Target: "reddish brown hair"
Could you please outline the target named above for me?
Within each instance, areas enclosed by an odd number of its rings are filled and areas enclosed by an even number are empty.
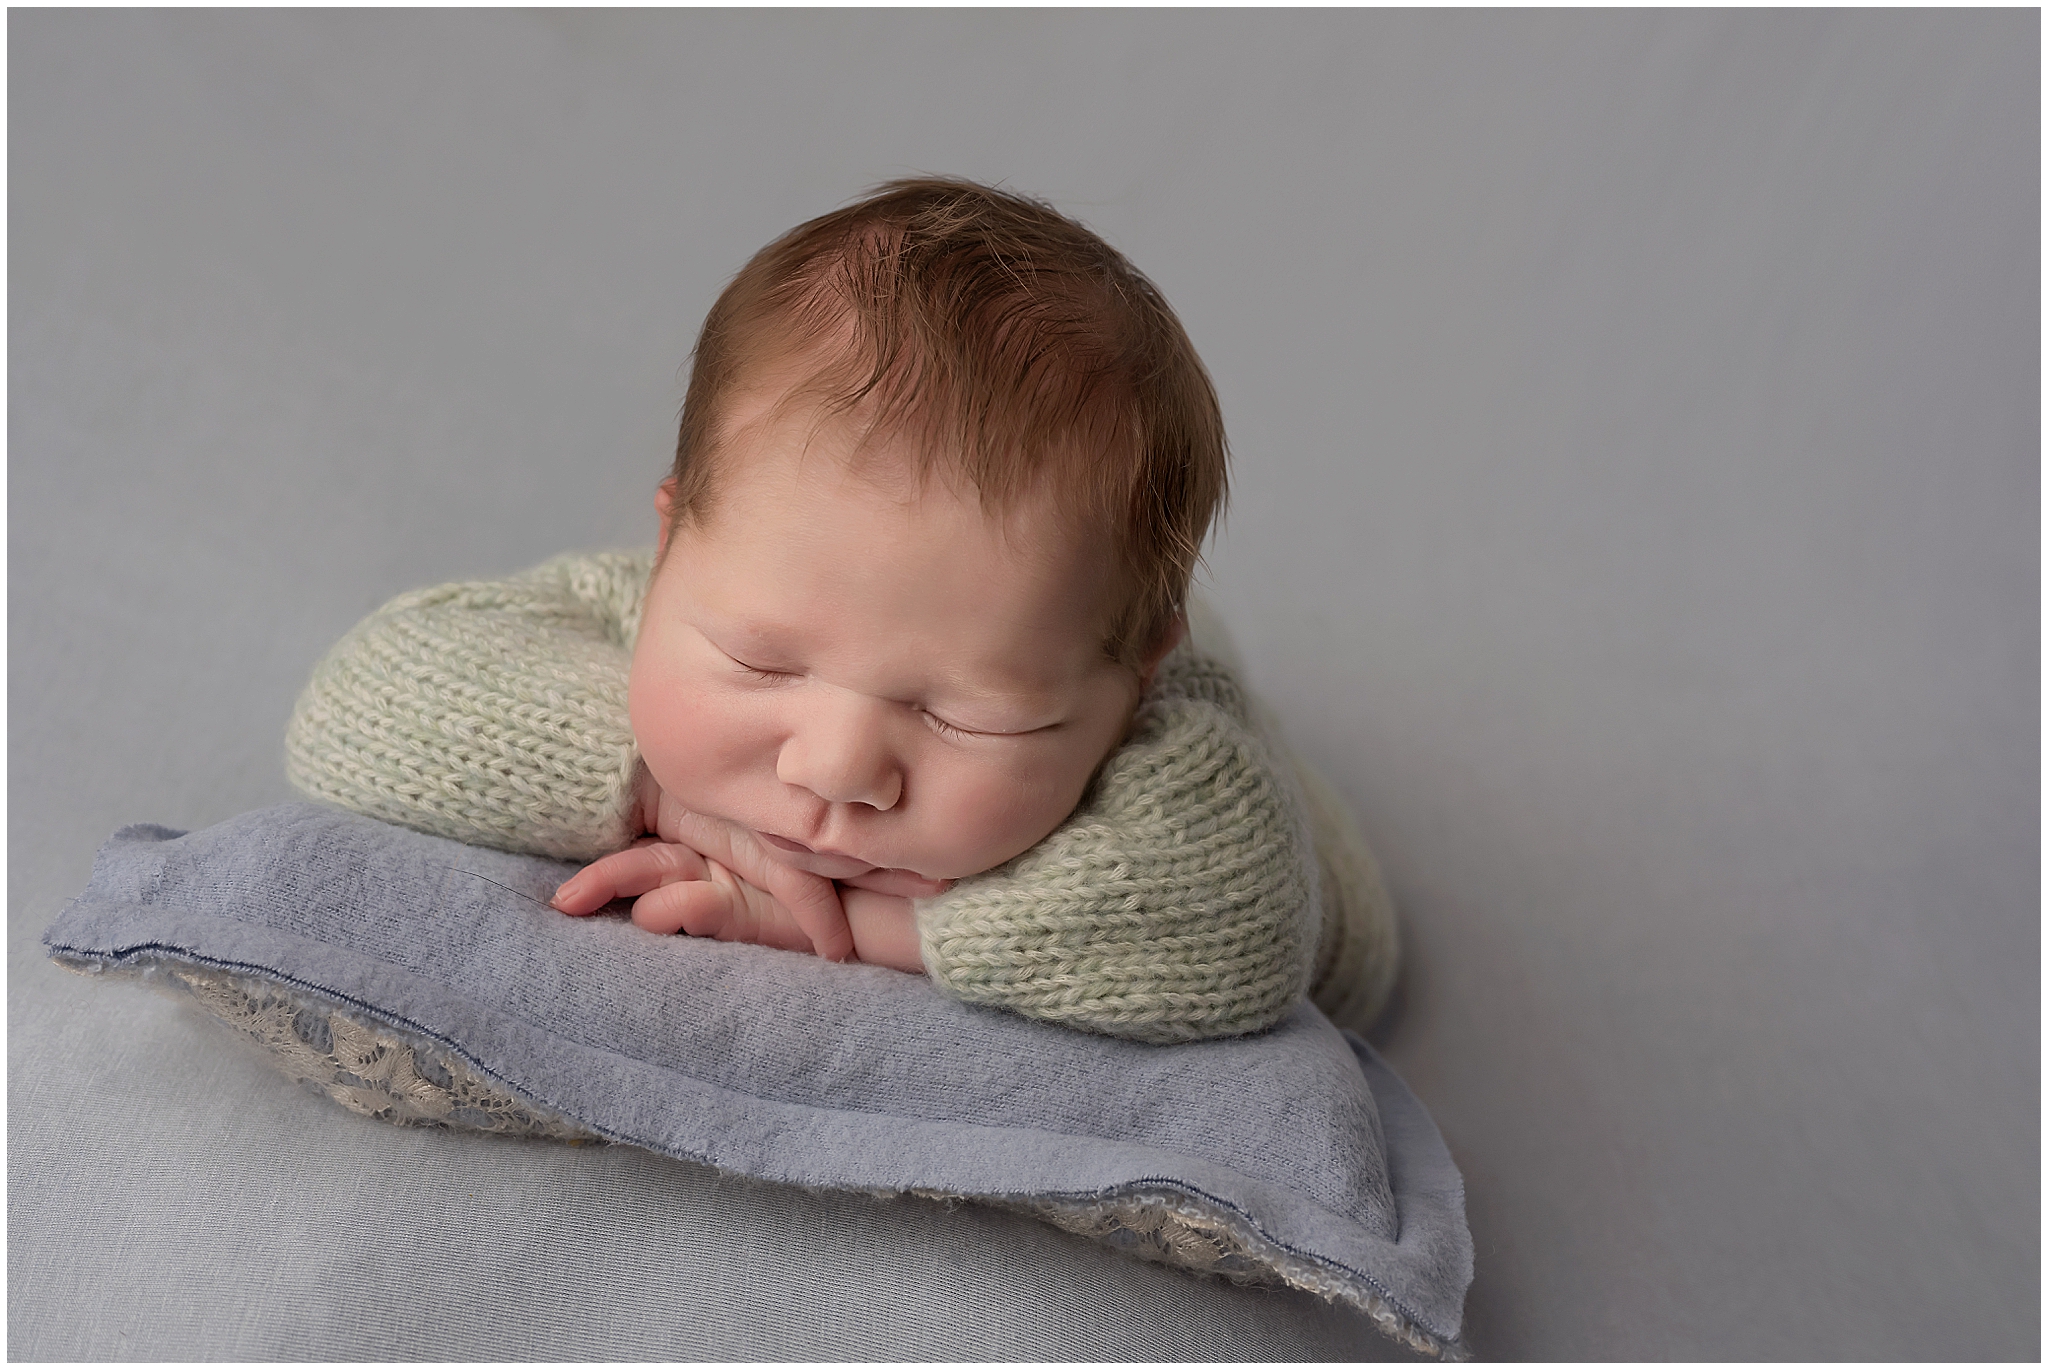
[[[697,344],[677,444],[671,528],[707,515],[712,504],[723,407],[737,385],[769,362],[817,361],[799,391],[829,414],[860,421],[864,438],[883,433],[911,438],[921,481],[936,474],[974,489],[986,511],[1001,513],[1029,492],[1046,492],[1060,511],[1111,538],[1123,582],[1105,648],[1114,658],[1134,667],[1180,614],[1203,540],[1226,495],[1226,441],[1214,388],[1181,324],[1154,286],[1101,238],[1042,202],[961,179],[923,178],[891,181],[847,208],[805,223],[760,251],[713,304]]]

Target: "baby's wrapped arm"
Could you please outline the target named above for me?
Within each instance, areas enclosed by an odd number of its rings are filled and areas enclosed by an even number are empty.
[[[401,595],[364,620],[326,655],[297,703],[287,734],[287,774],[300,791],[365,815],[469,843],[572,860],[589,860],[626,846],[642,831],[633,781],[637,757],[625,706],[630,650],[651,558],[647,553],[560,557],[508,580],[449,584]]]
[[[1125,745],[1109,758],[1079,810],[1054,834],[1015,860],[917,905],[925,965],[931,978],[957,997],[1115,1036],[1165,1043],[1228,1036],[1269,1027],[1287,1013],[1325,960],[1338,969],[1337,943],[1320,935],[1312,810],[1292,783],[1291,763],[1257,734],[1247,697],[1218,662],[1183,649],[1163,663]]]

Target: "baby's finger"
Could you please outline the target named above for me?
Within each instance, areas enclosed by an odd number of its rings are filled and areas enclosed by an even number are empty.
[[[700,881],[707,878],[704,859],[693,850],[676,844],[656,843],[632,847],[609,855],[584,868],[559,887],[551,903],[557,910],[580,916],[598,911],[613,899],[639,896],[664,885],[682,881]]]
[[[575,916],[584,916],[598,911],[615,896],[615,882],[611,874],[603,868],[604,860],[583,868],[558,888],[550,901],[551,908]]]
[[[640,849],[630,849],[626,852],[615,853],[584,867],[558,888],[550,902],[557,910],[576,916],[583,916],[597,911],[622,893],[621,884],[632,872],[632,862],[621,862],[619,858],[635,853]]]
[[[763,873],[762,886],[780,902],[808,938],[815,954],[829,961],[851,960],[855,951],[852,934],[838,894],[830,880],[772,862]]]
[[[693,936],[716,936],[725,931],[733,912],[733,893],[723,885],[707,880],[695,880],[662,885],[644,894],[634,902],[631,921],[647,931],[663,935],[685,932]]]
[[[704,853],[711,859],[730,864],[736,826],[724,820],[712,818],[687,809],[671,797],[664,794],[659,799],[659,833],[663,841],[688,845]]]
[[[741,879],[769,892],[788,911],[820,957],[836,961],[852,959],[854,940],[832,881],[785,864],[751,833],[732,824],[691,812],[664,796],[661,817],[663,834],[703,852],[709,860],[725,864]]]

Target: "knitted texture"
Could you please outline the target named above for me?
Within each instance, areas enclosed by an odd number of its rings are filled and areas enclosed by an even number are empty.
[[[1318,866],[1321,930],[1309,992],[1312,1001],[1337,1025],[1365,1034],[1383,1013],[1398,975],[1400,940],[1394,911],[1375,860],[1346,802],[1330,782],[1285,744],[1282,723],[1255,694],[1244,693],[1252,727],[1281,760],[1281,769],[1296,776],[1307,807]],[[1204,597],[1191,594],[1187,603],[1190,643],[1199,655],[1211,658],[1235,679],[1246,675],[1243,658],[1226,623]]]
[[[1173,1042],[1254,1032],[1279,1020],[1315,978],[1317,1002],[1359,1009],[1384,997],[1383,988],[1358,996],[1351,981],[1392,976],[1392,919],[1364,849],[1328,786],[1297,792],[1293,764],[1270,753],[1244,691],[1217,662],[1184,645],[1163,662],[1122,746],[1106,760],[1073,816],[1028,853],[917,905],[924,962],[933,981],[952,995],[1052,1022],[1138,1040]],[[636,838],[633,780],[638,758],[627,715],[626,684],[652,552],[564,556],[508,580],[449,584],[399,596],[358,625],[322,660],[298,702],[287,733],[287,776],[301,792],[368,816],[477,845],[588,862]],[[1328,879],[1330,918],[1319,916],[1318,883]]]
[[[636,756],[626,706],[630,651],[651,559],[643,554],[562,557],[506,581],[452,583],[399,596],[358,625],[319,663],[287,730],[287,778],[305,794],[386,821],[474,844],[586,862],[631,842]]]
[[[1243,693],[1215,662],[1181,650],[1162,663],[1125,744],[1108,759],[1081,805],[1063,826],[1022,856],[918,905],[923,960],[933,980],[962,1000],[997,1005],[1047,1021],[1144,1041],[1177,1042],[1252,1032],[1276,1022],[1306,989],[1316,938],[1316,873],[1299,806],[1251,730]]]

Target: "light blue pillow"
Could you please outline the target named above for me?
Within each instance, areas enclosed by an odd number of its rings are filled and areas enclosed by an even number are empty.
[[[1472,1258],[1460,1177],[1425,1111],[1372,1049],[1304,1003],[1275,1029],[1251,1037],[1162,1047],[1087,1035],[952,1001],[920,977],[760,948],[646,934],[619,917],[568,919],[545,904],[570,867],[425,836],[320,805],[264,809],[190,835],[148,825],[122,829],[100,850],[90,884],[44,935],[52,957],[73,970],[143,974],[179,989],[269,1047],[288,1071],[354,1108],[391,1119],[630,1144],[768,1181],[863,1191],[955,1196],[1021,1209],[1144,1256],[1250,1283],[1290,1284],[1367,1312],[1389,1334],[1417,1348],[1455,1357]]]

